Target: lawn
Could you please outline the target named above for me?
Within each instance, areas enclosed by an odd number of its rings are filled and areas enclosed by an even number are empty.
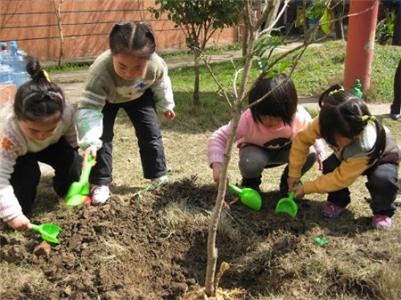
[[[216,86],[204,69],[201,76],[201,109],[196,111],[192,106],[192,69],[170,71],[175,93],[177,118],[173,122],[161,121],[168,166],[171,170],[171,182],[155,191],[136,194],[149,184],[143,180],[136,139],[125,113],[120,113],[114,139],[113,173],[112,198],[102,207],[81,207],[73,211],[54,201],[51,189],[51,176],[44,176],[39,190],[38,201],[32,220],[38,223],[53,222],[62,226],[61,244],[53,247],[49,257],[33,255],[33,248],[40,242],[35,232],[21,233],[5,230],[0,233],[0,272],[2,276],[0,287],[0,299],[179,299],[188,292],[203,285],[206,266],[206,244],[208,223],[216,192],[206,158],[207,139],[214,130],[229,120],[230,115],[223,99],[216,94]],[[264,171],[262,188],[263,206],[261,212],[255,212],[236,203],[224,211],[218,237],[219,262],[227,261],[231,267],[222,278],[220,286],[229,292],[238,289],[243,293],[238,299],[401,299],[401,219],[399,211],[393,218],[394,226],[390,232],[375,231],[370,225],[371,212],[368,205],[369,195],[365,186],[365,178],[360,178],[351,186],[352,202],[346,213],[336,220],[325,220],[320,213],[326,195],[311,194],[300,202],[300,211],[295,219],[273,213],[279,196],[277,190],[282,167]],[[301,95],[316,95],[329,84],[341,78],[344,46],[342,42],[330,42],[319,48],[310,49],[293,78]],[[378,47],[374,69],[381,67],[373,76],[375,100],[389,101],[391,97],[391,81],[400,52],[391,47]],[[216,74],[229,86],[234,66],[229,63],[215,65]],[[241,179],[237,166],[238,154],[236,149],[229,171],[231,182],[237,182]],[[398,141],[401,142],[401,122],[383,119]],[[327,238],[328,244],[322,248],[311,239],[316,236]],[[316,167],[305,176],[312,178],[320,175]],[[228,194],[227,201],[234,200],[234,195]]]

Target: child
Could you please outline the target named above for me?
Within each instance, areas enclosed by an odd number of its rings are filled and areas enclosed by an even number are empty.
[[[254,103],[269,93],[263,100],[250,107],[241,114],[235,138],[239,149],[239,167],[242,177],[242,186],[258,190],[261,183],[261,174],[265,168],[270,168],[288,163],[289,152],[292,140],[299,131],[306,127],[312,119],[305,109],[297,104],[298,100],[294,82],[284,74],[279,75],[268,79],[260,79],[251,91],[249,97],[249,104]],[[231,127],[230,123],[216,130],[208,142],[208,154],[209,164],[213,170],[214,181],[218,183],[225,149]],[[302,173],[308,172],[316,160],[316,154],[319,162],[322,162],[323,148],[320,143],[315,143],[315,153],[311,151],[302,169]],[[281,177],[280,192],[285,196],[288,191],[287,182],[288,168],[286,167]]]
[[[85,89],[77,113],[77,118],[79,133],[79,143],[81,148],[86,149],[86,154],[97,156],[97,163],[91,172],[92,200],[94,204],[104,203],[110,197],[109,185],[112,181],[112,152],[113,128],[117,113],[120,108],[124,109],[134,126],[138,142],[144,177],[152,180],[156,183],[161,183],[167,180],[167,174],[163,144],[158,122],[155,103],[164,111],[164,116],[169,120],[175,119],[173,94],[166,64],[155,52],[156,45],[154,35],[150,26],[144,23],[136,22],[114,24],[109,37],[109,49],[97,58],[91,67]]]
[[[53,167],[55,171],[55,176],[53,180],[53,187],[59,198],[64,196],[72,182],[78,180],[81,170],[81,159],[76,149],[78,147],[75,129],[73,108],[66,101],[64,95],[59,86],[49,80],[47,73],[42,69],[39,63],[35,58],[31,58],[27,65],[27,70],[32,79],[18,88],[13,105],[4,109],[1,123],[0,142],[0,217],[13,228],[19,230],[27,230],[31,223],[25,215],[31,212],[41,174],[38,162],[43,162]]]
[[[343,90],[340,85],[334,85],[322,94],[319,101],[321,112],[306,129],[298,134],[293,143],[290,154],[289,175],[288,185],[290,189],[296,191],[296,197],[301,198],[304,194],[315,193],[328,193],[328,198],[322,212],[325,217],[332,218],[339,216],[350,202],[350,194],[348,187],[361,175],[366,175],[368,180],[366,185],[372,197],[371,208],[374,214],[373,221],[373,226],[379,229],[389,229],[391,225],[391,217],[395,211],[394,201],[398,190],[398,163],[400,154],[398,147],[392,140],[391,136],[383,127],[370,113],[364,101]],[[323,162],[323,175],[312,181],[304,182],[302,186],[293,187],[293,183],[300,180],[303,162],[308,153],[308,147],[321,137],[333,148],[334,153]]]

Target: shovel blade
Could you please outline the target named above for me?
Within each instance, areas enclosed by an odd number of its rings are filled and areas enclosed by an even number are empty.
[[[69,188],[65,198],[67,199],[75,195],[80,194],[82,189],[83,189],[84,185],[84,183],[78,182],[73,182]]]
[[[41,236],[42,239],[52,243],[58,244],[59,242],[58,238],[57,237],[61,231],[61,229],[58,225],[52,224],[43,224],[41,225],[32,225],[32,229],[39,232]]]
[[[276,213],[284,213],[288,214],[292,217],[294,218],[297,214],[298,210],[298,206],[296,202],[294,200],[294,194],[295,193],[291,192],[290,196],[285,198],[280,199],[277,204],[275,210]]]
[[[254,210],[258,211],[261,209],[262,203],[262,199],[259,193],[253,189],[249,188],[243,188],[240,194],[240,200],[242,204]]]
[[[65,203],[66,205],[71,206],[78,206],[84,204],[86,199],[89,196],[84,195],[76,194],[78,195],[74,195],[68,198],[66,198]]]

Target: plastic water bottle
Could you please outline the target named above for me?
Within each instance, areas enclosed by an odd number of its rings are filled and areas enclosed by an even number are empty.
[[[12,79],[12,75],[14,71],[10,66],[2,63],[0,63],[0,83],[13,83]]]
[[[13,81],[16,85],[18,87],[22,84],[30,79],[29,75],[26,71],[26,64],[24,52],[18,50],[17,42],[15,41],[11,41],[10,44],[10,49],[9,64],[13,69],[14,71],[11,76]]]
[[[25,72],[26,62],[25,63],[25,58],[19,50],[18,52],[17,42],[15,41],[11,41],[10,44],[10,53],[11,51],[10,59],[11,57],[9,65],[17,72]]]

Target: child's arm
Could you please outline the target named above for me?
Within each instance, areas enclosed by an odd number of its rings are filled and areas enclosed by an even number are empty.
[[[158,107],[164,112],[171,112],[175,115],[170,114],[168,115],[165,114],[166,118],[173,119],[176,115],[173,110],[175,106],[173,94],[171,81],[168,75],[168,70],[167,66],[164,61],[160,59],[161,68],[161,72],[159,72],[158,77],[151,87],[157,102]]]
[[[212,164],[217,163],[222,163],[224,158],[224,153],[227,142],[231,128],[231,123],[228,124],[223,126],[216,130],[209,139],[208,142],[208,158],[209,166],[212,167]]]
[[[312,119],[309,113],[302,105],[298,105],[297,112],[296,112],[292,126],[293,126],[293,135],[296,136],[298,132],[299,132],[305,129],[312,121]],[[323,143],[321,139],[316,139],[315,144],[314,142],[313,147],[316,153],[317,157],[317,161],[319,165],[319,168],[321,171],[322,167],[322,163],[325,157],[325,152]]]
[[[0,136],[0,203],[0,217],[3,221],[7,222],[23,214],[22,209],[15,195],[12,187],[10,181],[11,175],[14,171],[14,166],[16,162],[18,150],[18,144],[11,139],[5,136]]]
[[[326,157],[326,155],[322,139],[317,139],[314,145],[313,146],[315,150],[317,158],[317,162],[319,166],[319,170],[323,170],[323,162]]]
[[[96,148],[97,150],[101,148],[102,144],[100,138],[103,132],[103,117],[102,110],[106,102],[107,96],[108,94],[107,85],[100,77],[93,77],[88,80],[75,115],[77,125],[79,140],[79,146],[84,150],[92,146]]]
[[[213,179],[217,184],[220,176],[222,163],[224,158],[224,153],[227,142],[231,128],[231,123],[228,124],[221,127],[212,134],[208,141],[208,159],[209,165],[213,171]]]
[[[342,161],[341,163],[334,171],[324,175],[320,176],[315,180],[303,183],[304,192],[305,194],[316,193],[324,193],[337,191],[347,187],[351,185],[369,166],[367,157],[359,157]]]
[[[298,133],[292,142],[289,159],[289,178],[301,178],[301,171],[307,156],[309,153],[309,148],[315,144],[316,140],[320,138],[319,120],[317,116],[306,128]]]
[[[76,124],[74,116],[75,110],[68,104],[65,109],[63,114],[63,118],[65,118],[66,129],[64,135],[64,136],[67,141],[73,148],[77,148],[78,146],[78,140],[76,128]]]

